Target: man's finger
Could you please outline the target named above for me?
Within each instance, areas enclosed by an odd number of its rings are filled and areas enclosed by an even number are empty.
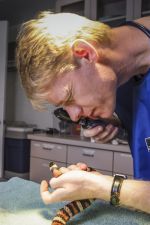
[[[89,129],[84,129],[83,131],[83,135],[86,137],[92,137],[97,135],[102,132],[103,132],[104,128],[101,126],[96,126],[96,127]]]
[[[60,167],[60,169],[58,169],[62,172],[60,173],[63,174],[71,170],[67,169],[69,168],[64,167]]]
[[[57,202],[62,201],[66,198],[64,197],[63,199],[63,196],[65,196],[65,190],[64,188],[60,188],[53,191],[54,192],[49,192],[49,190],[45,191],[42,190],[44,190],[42,186],[41,189],[41,197],[44,203],[47,204],[53,203]],[[41,186],[43,185],[41,182]]]
[[[40,188],[40,192],[48,191],[48,182],[45,180],[44,179],[41,183]]]
[[[80,162],[76,164],[78,165],[77,166],[82,170],[85,170],[86,171],[88,166],[84,163]]]

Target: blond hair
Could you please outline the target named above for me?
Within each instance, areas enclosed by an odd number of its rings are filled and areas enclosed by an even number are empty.
[[[16,59],[17,68],[20,76],[22,85],[27,95],[31,102],[34,107],[39,109],[44,106],[47,93],[50,92],[50,85],[53,79],[62,73],[67,72],[79,67],[79,66],[72,54],[71,47],[72,43],[77,39],[83,39],[91,43],[99,44],[99,43],[103,45],[108,44],[110,32],[110,27],[102,23],[95,21],[93,21],[75,14],[67,13],[53,13],[46,11],[39,14],[36,18],[26,22],[21,26],[20,31],[17,38]]]

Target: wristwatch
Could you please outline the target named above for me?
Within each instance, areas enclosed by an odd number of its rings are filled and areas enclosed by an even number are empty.
[[[122,184],[125,178],[126,180],[127,178],[127,176],[122,174],[115,174],[114,177],[112,186],[111,191],[110,204],[116,206],[118,206],[120,202],[120,193]]]

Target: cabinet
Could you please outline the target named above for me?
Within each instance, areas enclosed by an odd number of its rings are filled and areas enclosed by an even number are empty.
[[[131,175],[133,175],[133,171],[132,158],[131,154],[123,153],[114,152],[114,158],[113,169],[114,173],[121,173]]]
[[[131,20],[145,16],[150,15],[150,1],[148,0],[57,0],[56,3],[56,11],[59,12],[66,12],[77,13],[77,14],[85,16],[93,20],[97,20],[105,23],[113,27],[117,26],[121,24],[126,21]]]
[[[56,12],[65,12],[76,13],[82,16],[86,16],[86,17],[90,18],[90,8],[91,0],[57,0],[56,3]]]
[[[134,0],[93,0],[95,1],[91,1],[92,6],[91,9],[91,16],[90,18],[94,20],[98,20],[107,24],[114,27],[115,26],[119,25],[127,20],[129,20],[133,19],[134,15],[133,14],[134,4]]]
[[[49,180],[51,176],[49,169],[49,163],[50,161],[54,161],[61,167],[66,166],[67,147],[66,145],[63,145],[52,143],[47,142],[31,141],[31,149],[30,168],[30,180],[37,181],[35,182],[40,182],[44,179]]]
[[[99,149],[86,147],[68,146],[68,150],[67,165],[74,164],[78,162],[83,162],[99,171],[103,174],[108,175],[112,175],[115,173],[122,173],[127,175],[130,177],[134,176],[133,175],[133,166],[132,157],[130,153],[120,152],[116,152],[111,148],[110,144],[108,149],[103,149],[100,145]]]
[[[101,149],[89,148],[84,147],[68,146],[68,154],[67,163],[70,164],[75,164],[78,162],[83,162],[92,167],[99,170],[104,171],[109,171],[112,175],[113,161],[113,152]]]
[[[150,14],[150,1],[148,0],[136,0],[135,8],[134,13],[134,17],[137,18],[143,17],[145,16],[149,16]]]
[[[109,175],[113,175],[115,173],[122,173],[127,175],[132,178],[133,174],[133,165],[132,158],[130,154],[129,146],[127,145],[124,146],[122,145],[115,146],[110,144],[106,144],[90,143],[89,141],[68,139],[63,138],[59,137],[55,138],[47,136],[43,134],[43,136],[34,135],[30,134],[29,137],[31,140],[31,145],[30,168],[30,179],[36,182],[40,182],[44,179],[49,180],[51,176],[48,166],[50,161],[56,162],[60,167],[67,166],[78,163],[79,162],[83,162],[99,171],[103,174]]]

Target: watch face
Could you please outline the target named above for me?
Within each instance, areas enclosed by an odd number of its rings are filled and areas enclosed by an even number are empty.
[[[116,195],[112,195],[114,196],[111,196],[111,204],[114,205],[119,205],[119,199]]]

